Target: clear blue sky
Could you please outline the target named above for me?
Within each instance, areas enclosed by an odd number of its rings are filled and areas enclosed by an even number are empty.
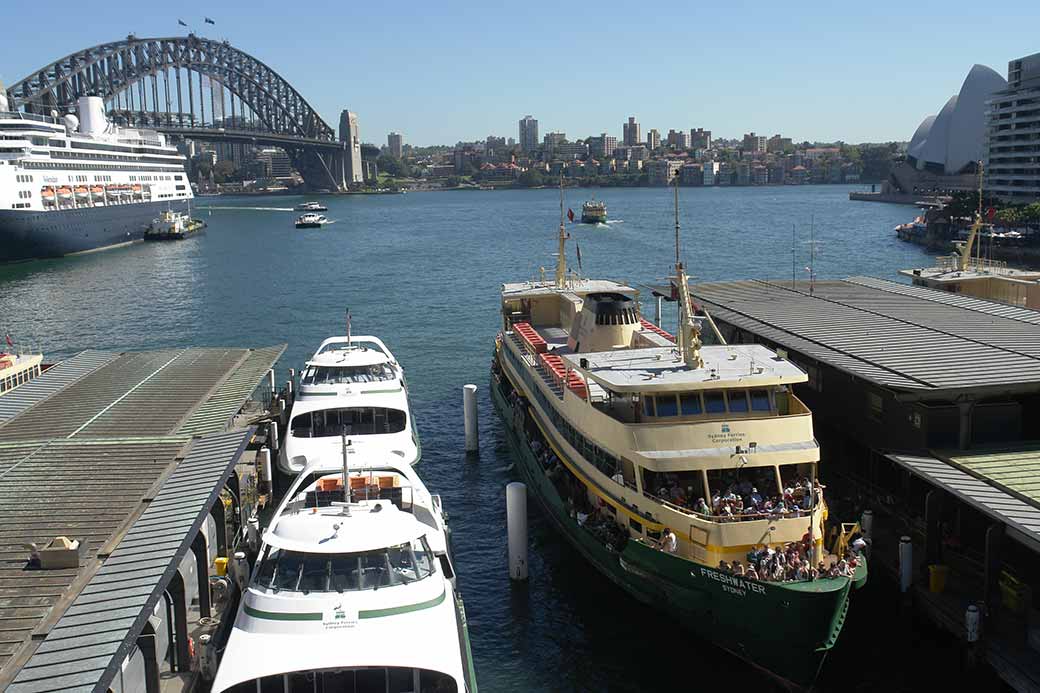
[[[345,107],[359,113],[363,141],[385,144],[389,130],[401,131],[413,145],[446,144],[498,135],[517,137],[517,120],[530,112],[540,121],[540,133],[561,129],[572,139],[606,131],[621,137],[621,123],[631,114],[647,129],[706,127],[718,136],[737,137],[748,131],[814,140],[880,141],[909,139],[922,117],[937,112],[977,62],[1005,75],[1008,60],[1040,51],[1040,1],[985,2],[880,1],[799,3],[577,2],[535,0],[507,2],[285,2],[251,1],[130,3],[59,1],[47,3],[4,2],[0,77],[7,85],[67,53],[134,33],[140,37],[177,35],[181,17],[203,35],[223,39],[265,62],[291,82],[331,124]],[[213,17],[217,26],[204,25],[203,16]]]

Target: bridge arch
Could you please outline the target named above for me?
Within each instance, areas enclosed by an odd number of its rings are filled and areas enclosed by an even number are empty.
[[[138,38],[132,35],[125,40],[97,45],[71,54],[38,70],[7,88],[11,107],[38,113],[69,110],[79,96],[100,95],[110,110],[133,113],[135,122],[157,126],[203,126],[231,120],[233,124],[250,123],[256,129],[303,139],[335,141],[335,132],[295,88],[266,64],[225,42],[189,35],[184,37]]]

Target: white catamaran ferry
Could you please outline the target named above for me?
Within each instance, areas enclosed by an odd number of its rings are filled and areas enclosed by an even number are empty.
[[[403,370],[383,341],[373,336],[347,336],[327,338],[307,363],[301,374],[288,429],[278,462],[280,470],[289,475],[296,475],[310,463],[327,458],[338,459],[340,453],[339,436],[345,432],[353,447],[370,455],[389,455],[413,466],[420,460],[421,448],[409,407],[407,387]]]
[[[77,115],[69,114],[61,118],[9,111],[5,92],[0,87],[0,263],[81,253],[142,240],[146,228],[163,211],[188,212],[192,193],[184,167],[184,157],[159,134],[151,130],[120,128],[107,119],[102,98],[90,96],[82,97],[77,101]]]
[[[473,693],[477,690],[463,604],[455,586],[447,528],[439,496],[430,494],[409,464],[399,460],[358,462],[354,459],[379,460],[357,452],[344,436],[334,441],[342,451],[342,469],[317,464],[309,465],[290,488],[263,538],[263,544],[211,691],[296,693],[304,691]]]

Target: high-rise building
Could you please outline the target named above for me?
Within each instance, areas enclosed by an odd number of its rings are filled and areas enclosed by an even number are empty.
[[[753,154],[758,153],[765,153],[767,150],[768,138],[764,136],[759,136],[752,132],[744,135],[742,146],[744,152]]]
[[[710,130],[705,130],[701,128],[690,129],[691,148],[698,149],[711,149],[712,145],[712,134]]]
[[[617,138],[606,133],[602,133],[597,137],[589,138],[589,148],[592,155],[598,157],[605,157],[610,156],[617,147]]]
[[[566,141],[566,135],[562,132],[550,132],[545,135],[543,139],[543,149],[546,160],[551,160],[556,154],[556,150],[558,146]]]
[[[1007,89],[993,93],[988,103],[985,166],[987,189],[1002,198],[1018,203],[1040,201],[1040,139],[1036,133],[1040,130],[1040,108],[1036,107],[1040,99],[1040,53],[1009,61]]]
[[[538,129],[538,121],[529,114],[519,121],[519,143],[522,150],[526,152],[532,152],[537,150],[539,142]]]
[[[770,137],[767,143],[767,151],[770,153],[781,153],[793,147],[792,139],[783,137],[779,134],[773,135],[775,136]]]
[[[649,162],[645,167],[648,173],[648,184],[654,186],[662,186],[670,184],[675,177],[677,176],[683,165],[682,159],[656,159]]]
[[[647,134],[646,145],[648,149],[652,151],[660,148],[661,144],[661,137],[659,131],[656,129],[650,129]]]
[[[667,138],[667,143],[669,147],[678,150],[685,150],[690,148],[690,134],[682,130],[678,131],[670,129]]]
[[[340,116],[339,135],[340,141],[346,143],[346,157],[344,177],[347,184],[362,183],[364,179],[360,143],[358,114],[343,109]]]
[[[403,135],[395,132],[390,132],[387,137],[387,143],[391,156],[400,159],[403,154]]]
[[[641,127],[634,117],[629,117],[628,122],[623,124],[623,144],[627,146],[631,146],[642,143]]]

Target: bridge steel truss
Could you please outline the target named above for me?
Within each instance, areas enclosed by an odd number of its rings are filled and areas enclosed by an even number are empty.
[[[250,131],[252,142],[284,147],[306,180],[317,187],[344,187],[344,144],[337,141],[336,134],[296,89],[270,67],[225,41],[217,41],[190,34],[184,37],[140,38],[131,35],[125,40],[102,44],[76,52],[38,70],[7,88],[11,108],[39,114],[70,111],[80,96],[101,96],[109,112],[131,126],[149,127],[179,137],[221,141],[226,130],[238,133],[225,139],[241,143],[243,131]]]

